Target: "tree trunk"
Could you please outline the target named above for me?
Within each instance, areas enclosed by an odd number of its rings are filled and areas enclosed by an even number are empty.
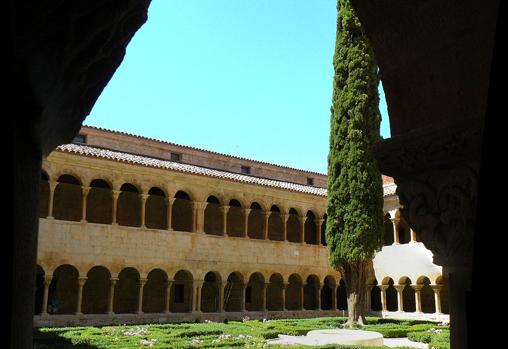
[[[368,265],[368,262],[364,261],[363,262],[345,263],[341,266],[341,273],[343,276],[346,287],[348,310],[348,321],[346,322],[346,326],[351,327],[358,325],[363,325],[367,323],[365,316],[366,274],[366,269]]]

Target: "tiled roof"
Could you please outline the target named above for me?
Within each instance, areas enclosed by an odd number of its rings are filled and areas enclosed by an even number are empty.
[[[73,144],[65,144],[57,147],[55,150],[64,152],[128,163],[144,166],[158,168],[187,173],[206,176],[259,185],[300,192],[325,197],[327,196],[327,189],[289,182],[251,176],[243,174],[235,173],[186,164],[143,156],[83,145]],[[395,184],[384,185],[384,196],[393,195]]]
[[[321,173],[313,171],[295,168],[278,164],[271,163],[232,155],[213,151],[205,149],[184,145],[174,143],[153,138],[143,136],[120,131],[114,130],[88,125],[83,125],[84,129],[85,128],[93,129],[109,133],[118,134],[156,142],[170,145],[192,150],[195,150],[212,154],[223,156],[240,160],[244,161],[248,161],[261,164],[292,170],[300,172],[322,176],[326,176],[326,174]]]

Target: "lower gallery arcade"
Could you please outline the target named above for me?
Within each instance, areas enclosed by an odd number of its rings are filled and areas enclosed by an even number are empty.
[[[326,189],[297,185],[291,189],[228,180],[101,158],[85,156],[68,151],[57,150],[44,160],[41,187],[35,325],[52,326],[82,324],[188,321],[198,319],[219,320],[223,319],[297,317],[340,314],[347,309],[345,287],[339,273],[329,267],[324,233],[326,222]],[[439,315],[447,312],[447,280],[441,276],[421,270],[419,275],[370,275],[366,307],[370,313],[380,315],[392,312]],[[403,221],[397,210],[390,207],[385,216],[385,245],[390,248],[420,244],[415,233]]]

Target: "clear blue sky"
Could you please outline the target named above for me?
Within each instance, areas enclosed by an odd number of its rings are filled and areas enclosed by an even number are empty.
[[[335,42],[336,20],[336,0],[152,0],[147,21],[135,35],[128,46],[124,60],[99,98],[84,124],[112,129],[239,156],[323,173],[327,172],[327,162],[333,71],[332,61]],[[384,95],[381,95],[382,127],[381,134],[386,138],[390,137]]]

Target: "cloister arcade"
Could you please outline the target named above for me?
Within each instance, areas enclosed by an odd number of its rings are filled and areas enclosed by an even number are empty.
[[[42,266],[37,265],[36,315],[87,314],[110,314],[174,313],[199,312],[206,313],[288,311],[303,310],[347,310],[347,303],[344,282],[328,274],[322,281],[315,273],[303,277],[298,274],[292,274],[285,278],[279,273],[265,275],[256,271],[247,276],[238,271],[223,275],[216,271],[210,271],[201,276],[188,270],[180,270],[172,274],[156,267],[143,276],[135,267],[125,267],[117,274],[112,273],[106,266],[94,266],[90,270],[80,271],[73,265],[66,264],[58,266],[54,271],[45,271]],[[419,313],[448,313],[447,296],[447,281],[440,277],[431,281],[427,276],[421,276],[414,285],[408,277],[403,277],[395,285],[392,278],[386,278],[379,286],[374,278],[367,287],[367,300],[366,309],[372,313],[383,311],[391,311]],[[50,304],[54,296],[59,299],[60,305],[56,312],[52,311]]]

